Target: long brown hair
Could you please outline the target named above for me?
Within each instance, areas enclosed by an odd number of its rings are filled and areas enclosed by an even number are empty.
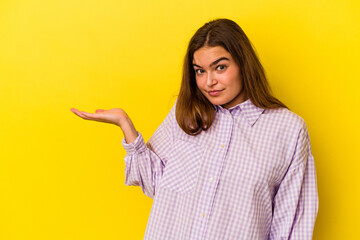
[[[176,107],[176,119],[180,127],[188,134],[193,135],[197,135],[203,130],[209,129],[214,119],[214,106],[201,92],[197,87],[193,65],[193,55],[195,51],[202,47],[211,47],[220,46],[230,53],[232,57],[239,67],[241,79],[245,94],[256,106],[263,108],[287,108],[285,105],[273,96],[263,68],[253,48],[251,43],[243,31],[234,21],[227,19],[217,19],[207,23],[200,28],[190,40],[184,61],[182,81]]]

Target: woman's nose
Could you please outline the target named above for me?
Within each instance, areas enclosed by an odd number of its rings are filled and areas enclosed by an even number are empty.
[[[215,75],[216,74],[214,74],[210,72],[209,74],[208,72],[207,79],[206,83],[207,85],[208,86],[210,87],[216,84],[217,82]]]

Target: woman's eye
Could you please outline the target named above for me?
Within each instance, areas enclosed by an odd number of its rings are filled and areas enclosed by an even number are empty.
[[[223,70],[227,67],[224,65],[218,65],[217,68],[217,70]]]
[[[195,70],[196,74],[202,74],[204,71],[201,69],[197,69]]]

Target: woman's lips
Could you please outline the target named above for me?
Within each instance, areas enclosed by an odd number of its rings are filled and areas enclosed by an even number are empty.
[[[220,94],[223,90],[213,90],[211,91],[207,91],[210,96],[216,96]]]

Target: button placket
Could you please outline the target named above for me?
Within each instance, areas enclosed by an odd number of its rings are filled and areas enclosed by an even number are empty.
[[[212,211],[213,204],[217,189],[218,182],[218,178],[221,174],[223,162],[225,161],[226,156],[226,152],[232,132],[234,120],[230,112],[226,110],[226,112],[223,112],[220,116],[224,123],[220,126],[220,131],[225,130],[224,134],[214,142],[217,145],[213,145],[212,151],[213,155],[211,157],[220,161],[214,162],[207,176],[204,180],[204,187],[202,190],[203,194],[201,194],[199,199],[199,203],[201,207],[196,211],[197,226],[197,230],[202,232],[205,234],[208,221]],[[225,125],[229,125],[229,127],[224,129]]]

